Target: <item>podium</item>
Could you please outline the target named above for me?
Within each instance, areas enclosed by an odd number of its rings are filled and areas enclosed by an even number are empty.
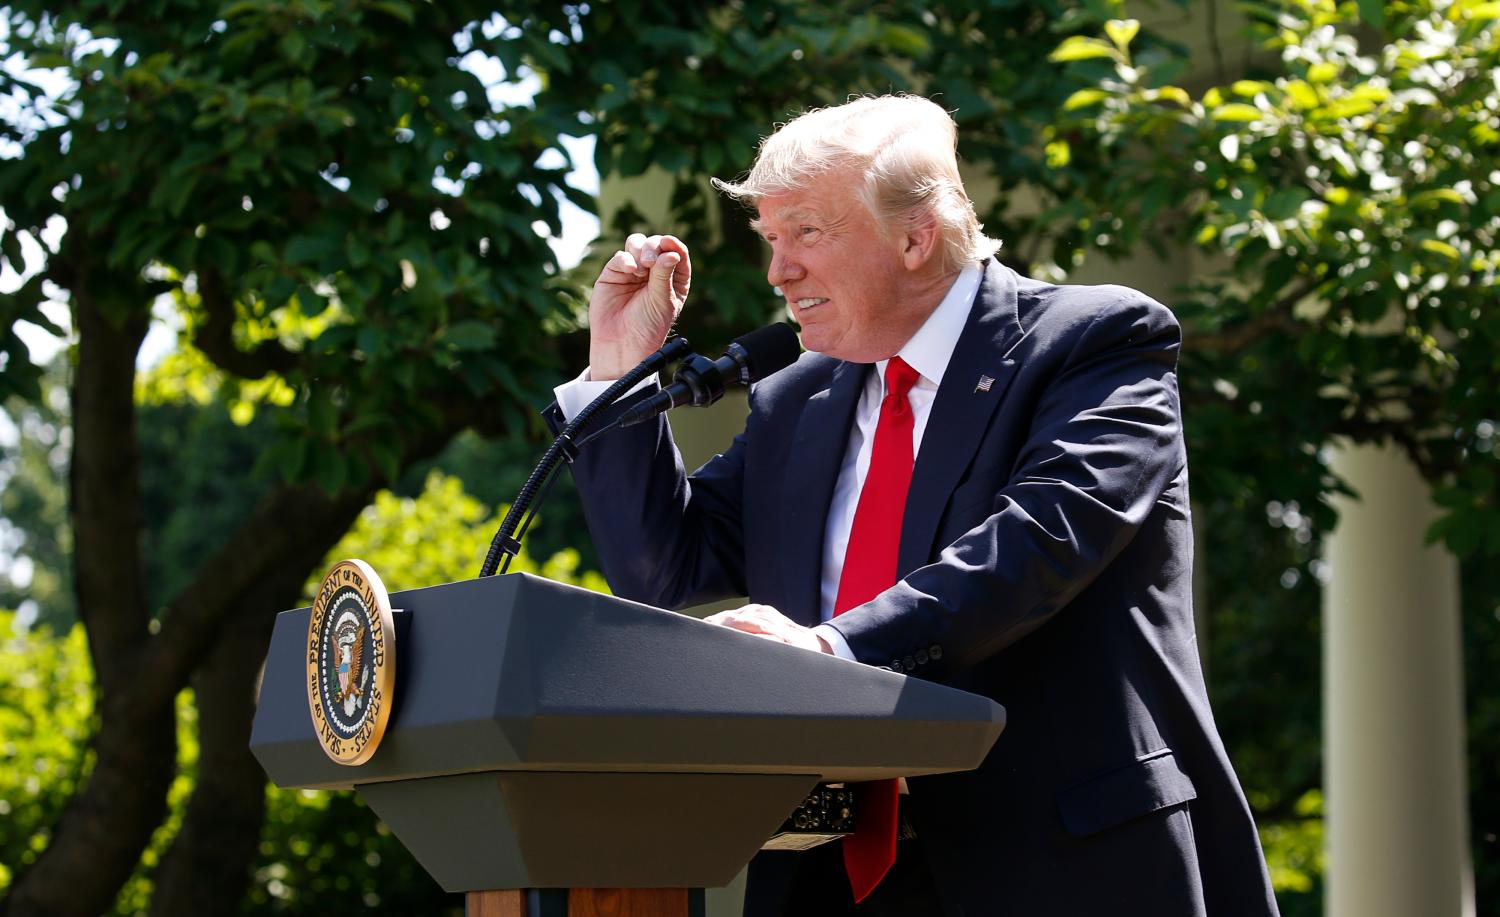
[[[398,619],[392,721],[373,757],[359,766],[342,766],[326,756],[315,733],[306,693],[309,608],[282,612],[275,622],[251,739],[251,751],[277,786],[356,791],[444,889],[467,893],[470,915],[583,914],[605,897],[616,914],[701,914],[701,888],[726,885],[817,785],[967,770],[979,766],[1004,726],[1004,709],[987,698],[873,667],[799,649],[674,613],[522,574],[510,574],[392,593]]]

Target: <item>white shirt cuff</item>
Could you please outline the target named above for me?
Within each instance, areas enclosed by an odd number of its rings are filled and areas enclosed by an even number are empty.
[[[589,376],[587,367],[578,377],[554,388],[554,395],[565,422],[569,422],[612,384],[614,380],[602,381],[594,381]],[[620,396],[622,398],[648,387],[654,387],[659,385],[657,374],[653,373],[644,378],[632,388]]]
[[[834,656],[851,661],[857,661],[844,636],[838,631],[827,624],[822,624],[813,628],[813,632],[827,642]]]

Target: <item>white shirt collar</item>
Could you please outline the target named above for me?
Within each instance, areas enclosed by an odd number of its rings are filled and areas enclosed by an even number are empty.
[[[963,269],[942,301],[919,329],[898,352],[899,356],[935,388],[940,386],[955,347],[966,323],[983,276],[981,267],[972,265]],[[884,375],[888,360],[879,360],[876,365],[876,374],[884,387]]]

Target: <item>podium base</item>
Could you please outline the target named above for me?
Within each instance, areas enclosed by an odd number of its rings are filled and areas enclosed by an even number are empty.
[[[576,888],[572,889],[518,889],[471,891],[466,894],[466,917],[705,917],[704,889],[656,889]]]

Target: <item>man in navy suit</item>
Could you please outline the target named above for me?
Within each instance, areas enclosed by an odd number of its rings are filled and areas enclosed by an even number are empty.
[[[914,97],[881,97],[808,113],[768,137],[744,182],[715,184],[757,210],[753,225],[771,249],[768,279],[784,296],[808,354],[754,387],[745,431],[722,454],[687,476],[663,420],[611,434],[572,465],[607,578],[620,595],[668,608],[744,594],[753,604],[711,618],[723,625],[990,696],[1007,708],[1009,725],[980,769],[968,773],[913,779],[898,808],[905,828],[889,873],[880,866],[873,891],[852,891],[834,844],[805,853],[762,854],[751,868],[749,914],[1146,915],[1268,915],[1276,911],[1255,827],[1212,720],[1196,650],[1190,597],[1192,546],[1186,467],[1175,375],[1180,329],[1167,308],[1126,287],[1058,287],[1021,277],[995,261],[957,173],[954,122],[936,105]],[[689,248],[674,237],[633,235],[602,271],[590,301],[591,369],[558,391],[564,418],[662,343],[690,291]]]

